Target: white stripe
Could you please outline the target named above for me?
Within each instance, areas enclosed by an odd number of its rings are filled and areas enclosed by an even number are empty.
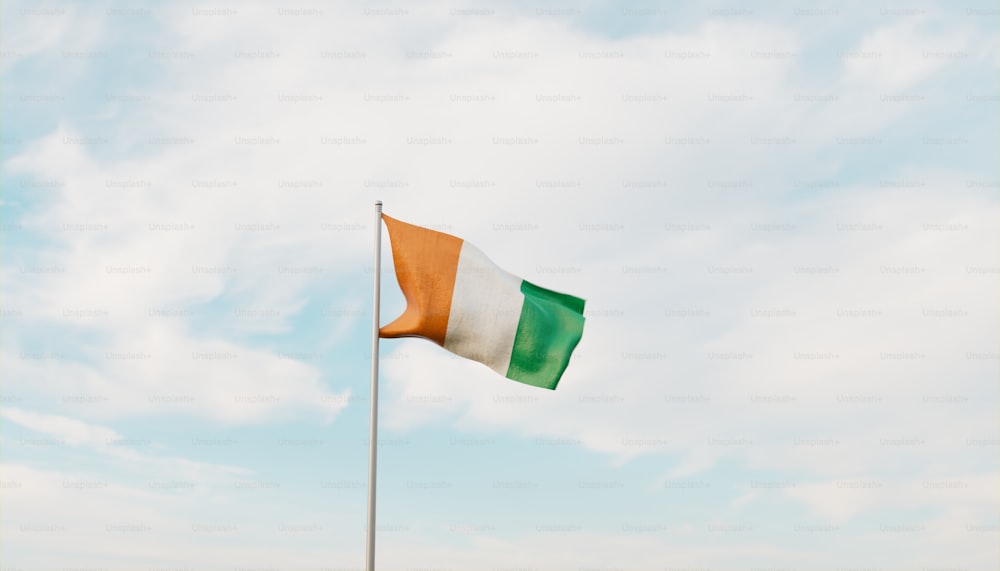
[[[464,241],[459,256],[444,347],[451,352],[485,364],[502,375],[506,375],[509,365],[524,298],[520,290],[522,280],[498,267],[477,248]]]

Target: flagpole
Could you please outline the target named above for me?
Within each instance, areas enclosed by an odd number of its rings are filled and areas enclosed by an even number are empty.
[[[375,203],[375,236],[373,310],[370,405],[369,458],[368,479],[367,534],[366,540],[367,546],[366,571],[374,571],[375,542],[377,447],[378,374],[379,352],[380,293],[381,247],[381,224],[382,202],[378,199]]]

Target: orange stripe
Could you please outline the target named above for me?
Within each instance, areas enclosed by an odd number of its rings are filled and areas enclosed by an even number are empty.
[[[403,222],[382,214],[389,234],[397,280],[407,302],[407,306],[403,314],[390,323],[380,328],[380,337],[387,338],[414,336],[427,338],[443,346],[446,334],[459,256],[463,240],[454,236]]]

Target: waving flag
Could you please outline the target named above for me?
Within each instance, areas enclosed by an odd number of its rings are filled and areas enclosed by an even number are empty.
[[[397,280],[407,302],[403,315],[378,330],[380,338],[415,337],[427,338],[453,353],[482,363],[509,379],[544,388],[555,389],[583,333],[585,300],[536,286],[499,268],[476,247],[455,236],[410,224],[382,215],[389,233]]]

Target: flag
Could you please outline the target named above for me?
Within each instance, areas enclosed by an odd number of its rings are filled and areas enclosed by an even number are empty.
[[[452,353],[484,364],[507,378],[534,386],[555,389],[582,335],[585,300],[537,286],[498,267],[475,246],[455,236],[410,224],[382,215],[389,233],[397,280],[406,300],[406,309],[397,319],[379,329],[381,338],[420,337],[433,341]]]

